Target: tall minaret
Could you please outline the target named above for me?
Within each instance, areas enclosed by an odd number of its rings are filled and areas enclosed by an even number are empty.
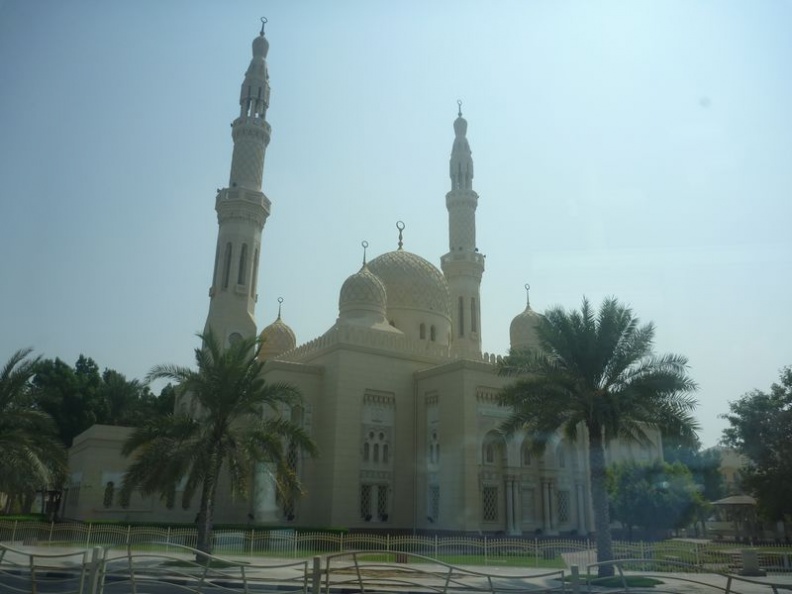
[[[446,204],[449,214],[449,253],[442,257],[441,266],[449,285],[453,325],[452,332],[452,351],[458,356],[477,357],[481,355],[480,285],[484,267],[484,256],[478,252],[476,245],[475,218],[478,196],[472,188],[473,170],[472,154],[466,135],[468,122],[462,117],[461,101],[458,101],[459,112],[454,124],[455,137],[450,160],[451,191],[446,194]]]
[[[262,30],[252,43],[253,55],[241,88],[239,117],[232,123],[233,152],[229,186],[218,191],[215,207],[219,226],[212,286],[209,291],[210,306],[205,329],[211,328],[217,338],[225,344],[240,337],[256,336],[254,313],[257,299],[256,289],[262,229],[270,212],[270,202],[261,190],[265,152],[270,141],[271,129],[265,118],[269,102],[270,90],[266,59],[269,45],[263,33],[266,19],[262,19]]]

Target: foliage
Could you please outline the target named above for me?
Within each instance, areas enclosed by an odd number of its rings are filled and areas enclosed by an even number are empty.
[[[261,374],[263,363],[257,359],[261,343],[256,337],[234,342],[224,349],[212,333],[208,332],[200,336],[204,345],[195,351],[196,369],[167,365],[156,366],[149,374],[149,379],[167,379],[176,382],[179,402],[176,413],[152,419],[136,430],[124,445],[122,453],[133,458],[123,479],[122,500],[127,500],[136,487],[145,495],[158,493],[164,500],[172,499],[183,477],[182,505],[187,508],[197,491],[201,493],[198,517],[198,550],[211,554],[214,505],[221,468],[227,470],[233,492],[244,495],[250,491],[250,478],[256,464],[272,463],[276,468],[277,485],[286,493],[298,491],[299,483],[287,460],[287,448],[293,446],[312,455],[316,453],[315,445],[302,427],[281,415],[289,408],[301,404],[300,394],[292,385],[277,383],[267,384]]]
[[[34,382],[36,386],[38,406],[52,416],[56,423],[61,440],[66,447],[70,447],[75,437],[96,423],[112,425],[138,425],[150,418],[168,413],[174,405],[174,388],[166,386],[158,397],[152,394],[148,387],[135,380],[127,380],[123,374],[111,369],[106,369],[100,375],[98,366],[93,359],[80,355],[73,368],[60,359],[48,359],[39,361],[36,366]]]
[[[682,442],[669,436],[663,439],[663,452],[665,461],[671,463],[678,462],[685,466],[691,473],[694,482],[698,487],[703,499],[707,501],[716,501],[726,496],[726,490],[723,477],[720,471],[721,459],[721,452],[716,448],[702,450],[698,440],[692,444]]]
[[[501,392],[500,403],[511,408],[511,414],[501,427],[507,434],[524,429],[540,451],[559,429],[570,439],[576,439],[582,431],[588,441],[590,477],[599,561],[613,560],[604,450],[606,443],[617,438],[647,443],[647,429],[654,429],[689,440],[695,440],[696,423],[692,415],[696,402],[689,394],[697,387],[687,374],[687,359],[678,355],[655,356],[652,351],[654,328],[652,324],[641,325],[631,310],[612,298],[606,299],[596,313],[585,297],[580,311],[568,312],[560,308],[548,310],[537,327],[541,350],[512,351],[501,365],[501,374],[515,377],[515,381]],[[600,576],[612,575],[614,567],[604,565],[599,568]]]
[[[729,404],[730,412],[723,417],[731,424],[723,433],[723,441],[748,458],[750,464],[741,474],[743,488],[756,495],[761,513],[768,519],[775,520],[792,516],[792,367],[786,367],[780,371],[779,381],[771,385],[769,392],[755,390],[744,395],[738,400]]]
[[[611,467],[608,472],[608,489],[613,513],[612,518],[619,521],[628,529],[632,541],[632,527],[641,527],[651,535],[657,535],[675,528],[682,528],[689,524],[703,500],[689,469],[679,462],[672,464],[656,461],[650,464],[624,463]]]
[[[32,379],[39,359],[30,357],[31,349],[23,349],[13,354],[0,371],[0,459],[0,491],[20,500],[32,501],[32,495],[44,487],[61,484],[66,474],[66,453],[56,434],[56,429],[51,417],[37,407]]]

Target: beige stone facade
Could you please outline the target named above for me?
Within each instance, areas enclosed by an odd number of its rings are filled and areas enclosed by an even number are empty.
[[[506,380],[496,374],[497,357],[480,352],[483,303],[479,299],[485,259],[477,249],[475,217],[479,197],[473,189],[473,163],[461,106],[455,122],[450,164],[450,190],[445,197],[448,210],[449,252],[438,259],[441,268],[401,247],[375,258],[340,283],[339,316],[320,337],[300,345],[281,316],[263,330],[266,379],[296,385],[305,396],[302,409],[283,412],[302,424],[318,445],[320,457],[306,460],[295,452],[291,461],[306,487],[306,496],[298,501],[278,501],[268,481],[266,468],[256,469],[256,488],[249,501],[219,500],[217,522],[291,524],[303,526],[530,534],[588,533],[593,528],[588,481],[588,458],[584,442],[569,443],[558,437],[541,457],[531,452],[526,435],[504,438],[497,429],[509,412],[497,404],[497,393]],[[243,88],[241,116],[233,123],[235,144],[230,187],[217,193],[219,233],[207,324],[225,340],[252,335],[259,239],[270,204],[261,192],[261,171],[270,129],[264,118],[270,95],[265,63],[266,47],[259,36],[253,46],[254,58],[246,76],[266,90],[266,101],[253,108]],[[118,454],[129,429],[95,427],[77,438],[70,454],[72,472],[63,515],[74,518],[191,521],[196,512],[149,499],[138,499],[126,510],[107,498],[108,484],[119,485],[126,463]],[[536,346],[535,324],[541,317],[527,305],[507,329],[489,328],[490,332],[509,332],[513,348]],[[660,457],[659,435],[648,448],[610,447],[610,459]]]

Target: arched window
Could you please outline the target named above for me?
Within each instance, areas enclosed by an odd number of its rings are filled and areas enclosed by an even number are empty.
[[[482,463],[486,465],[500,465],[504,463],[505,447],[505,443],[502,437],[495,431],[490,431],[484,438],[482,445]]]
[[[213,270],[212,287],[216,289],[218,280],[218,271],[220,255],[220,247],[218,244],[216,251],[216,256]]]
[[[379,444],[375,443],[373,447],[373,462],[378,464],[379,460]]]
[[[248,248],[247,244],[243,244],[241,249],[239,261],[239,266],[237,284],[244,285],[247,279],[247,254]]]
[[[559,468],[566,468],[566,454],[564,444],[560,444],[557,450],[557,463]]]
[[[464,306],[463,297],[460,296],[458,299],[458,329],[459,337],[464,337]]]
[[[389,462],[389,449],[388,444],[383,444],[383,448],[382,457],[383,464],[388,464]]]
[[[227,289],[229,284],[231,263],[232,255],[232,245],[229,241],[226,245],[224,263],[223,282],[222,289]]]
[[[477,310],[476,299],[471,297],[471,332],[477,332],[478,330]]]
[[[426,328],[424,323],[421,323],[419,327],[419,336],[421,340],[425,339],[426,337]]]
[[[368,462],[369,461],[370,453],[370,446],[368,442],[364,442],[363,453],[363,458],[364,462]]]
[[[252,277],[252,281],[250,291],[250,296],[255,298],[256,296],[257,273],[259,265],[259,251],[260,250],[256,249],[254,255],[254,265]]]
[[[108,481],[105,488],[103,499],[103,505],[106,509],[113,505],[114,495],[114,482]]]
[[[521,460],[522,466],[530,466],[532,462],[531,444],[526,440],[523,444],[521,450]]]
[[[430,328],[430,341],[434,342],[435,340],[436,342],[436,329],[434,325],[433,324]]]

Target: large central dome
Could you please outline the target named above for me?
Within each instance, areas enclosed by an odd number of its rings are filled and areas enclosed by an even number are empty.
[[[369,270],[381,280],[386,288],[388,309],[395,308],[402,308],[429,311],[449,317],[449,289],[444,276],[434,265],[417,255],[403,250],[398,250],[383,254],[371,261],[368,265]]]

